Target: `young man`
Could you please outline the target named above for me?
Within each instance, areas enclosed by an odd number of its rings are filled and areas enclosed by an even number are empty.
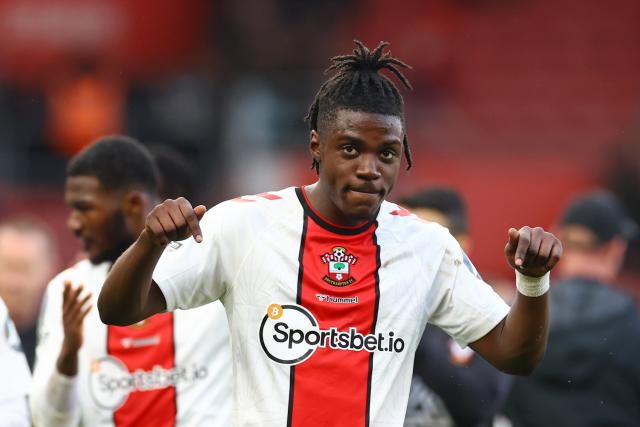
[[[99,140],[72,159],[67,168],[65,199],[71,210],[68,221],[69,228],[82,242],[88,257],[54,278],[48,287],[41,320],[34,382],[30,402],[35,426],[86,426],[227,426],[230,421],[230,351],[227,320],[220,302],[193,311],[158,314],[129,327],[106,326],[100,322],[96,310],[91,310],[113,262],[144,228],[146,215],[157,202],[157,172],[149,152],[136,141],[126,137],[112,136]]]
[[[530,378],[516,378],[507,403],[507,413],[517,426],[536,426],[559,425],[570,427],[597,426],[640,426],[640,344],[640,318],[632,298],[612,288],[623,264],[629,240],[637,233],[637,228],[615,196],[607,191],[597,191],[579,197],[572,202],[560,220],[558,234],[564,243],[566,251],[558,272],[561,278],[555,285],[550,301],[552,315],[550,325],[549,348],[545,359]]]
[[[453,339],[440,329],[428,324],[416,351],[413,377],[404,427],[451,426],[472,426],[477,427],[492,426],[496,415],[504,403],[511,377],[497,370],[476,354],[469,348],[461,349]],[[429,187],[417,192],[402,200],[401,204],[423,220],[435,222],[447,228],[466,254],[470,253],[472,242],[469,230],[467,211],[464,201],[459,193],[455,189],[444,187]]]
[[[529,373],[543,356],[546,341],[548,273],[562,253],[558,239],[538,228],[510,229],[506,252],[508,263],[519,270],[518,286],[522,293],[511,309],[465,266],[463,253],[454,238],[438,225],[425,223],[385,199],[395,184],[404,152],[410,166],[401,95],[391,81],[378,72],[385,68],[409,84],[396,68],[405,64],[383,53],[384,43],[372,52],[359,43],[355,54],[334,58],[336,75],[322,85],[308,116],[311,129],[309,147],[319,178],[313,185],[235,199],[216,206],[205,215],[205,206],[192,207],[186,199],[169,200],[153,209],[138,240],[117,261],[107,279],[98,303],[102,321],[113,324],[130,324],[165,310],[196,307],[220,298],[230,319],[235,380],[233,421],[235,426],[402,426],[408,396],[414,352],[428,320],[454,336],[463,347],[469,344],[489,361],[507,372]]]

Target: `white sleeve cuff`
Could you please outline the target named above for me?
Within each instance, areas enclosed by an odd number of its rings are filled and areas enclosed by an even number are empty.
[[[543,295],[550,289],[550,272],[547,272],[543,277],[533,277],[525,275],[516,270],[515,269],[516,277],[516,285],[518,292],[528,297],[538,297]]]
[[[61,374],[54,368],[47,385],[46,393],[49,403],[56,412],[61,413],[66,413],[71,412],[77,407],[77,376],[71,377]]]

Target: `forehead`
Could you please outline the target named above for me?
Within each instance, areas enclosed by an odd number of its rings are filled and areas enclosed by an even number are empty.
[[[393,115],[389,115],[341,109],[336,112],[337,113],[332,125],[332,132],[337,135],[348,134],[356,134],[373,133],[385,136],[386,138],[401,141],[404,135],[402,121],[400,117]]]
[[[71,177],[67,177],[65,184],[65,198],[68,202],[72,200],[85,199],[92,199],[104,196],[106,196],[106,192],[97,177],[91,176],[73,176]]]
[[[559,232],[560,237],[564,244],[570,247],[574,245],[582,246],[587,245],[595,245],[598,243],[598,239],[595,233],[594,233],[586,227],[579,225],[565,225],[560,227]]]

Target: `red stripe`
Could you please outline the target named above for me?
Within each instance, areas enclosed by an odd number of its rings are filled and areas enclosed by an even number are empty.
[[[374,226],[364,233],[346,236],[332,233],[322,228],[309,217],[303,256],[303,276],[299,295],[301,304],[309,310],[318,321],[321,329],[327,330],[335,326],[339,331],[348,332],[350,327],[355,327],[360,334],[372,333],[375,313],[376,295],[375,273],[376,269],[376,246],[373,238]],[[291,427],[327,426],[344,427],[365,426],[368,394],[367,386],[370,361],[370,354],[366,351],[356,351],[326,348],[318,348],[308,360],[295,367],[291,421]],[[329,275],[329,266],[320,259],[326,253],[331,253],[335,246],[341,246],[357,258],[357,262],[349,266],[349,276],[355,279],[353,283],[340,287],[325,282],[324,277]],[[346,298],[358,297],[358,303],[352,304],[334,303],[317,299],[317,294]]]
[[[410,216],[411,214],[411,212],[406,209],[399,207],[399,208],[395,210],[390,212],[391,215],[406,216]]]
[[[140,324],[126,327],[108,326],[108,354],[118,359],[126,366],[130,373],[138,371],[152,372],[155,366],[159,366],[166,370],[174,369],[175,365],[175,360],[173,336],[173,313],[167,313],[154,315]],[[173,386],[141,391],[132,391],[125,402],[114,414],[114,422],[117,427],[134,426],[173,427],[176,422],[176,392]]]
[[[281,199],[283,198],[279,196],[274,194],[268,193],[261,193],[257,195],[257,197],[261,197],[270,200],[276,200]]]

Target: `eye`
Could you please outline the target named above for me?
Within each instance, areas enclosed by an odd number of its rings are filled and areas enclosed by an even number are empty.
[[[394,150],[386,149],[381,152],[381,157],[385,160],[391,160],[398,155],[396,153]]]
[[[347,145],[342,147],[342,151],[346,154],[352,156],[350,155],[355,155],[357,152],[355,146],[351,145]]]

